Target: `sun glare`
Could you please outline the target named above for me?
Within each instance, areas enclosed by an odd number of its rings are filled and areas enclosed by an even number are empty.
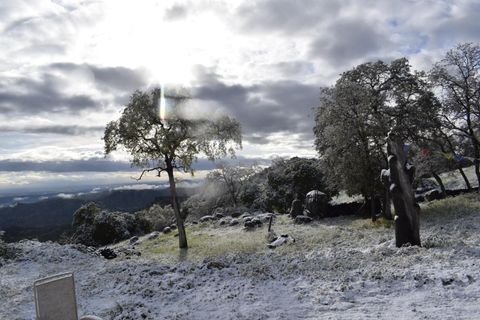
[[[166,117],[166,108],[164,92],[164,87],[162,83],[161,88],[160,106],[159,113],[159,115],[161,120],[164,121]]]

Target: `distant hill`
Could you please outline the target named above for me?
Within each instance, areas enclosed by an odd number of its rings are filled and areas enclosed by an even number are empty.
[[[95,201],[103,208],[114,211],[134,212],[148,207],[155,203],[161,204],[162,206],[170,204],[170,194],[168,189],[144,190],[115,190],[86,194],[68,199],[57,197],[48,199],[33,203],[20,203],[10,206],[0,208],[0,230],[6,230],[5,241],[16,241],[26,238],[36,238],[41,241],[52,240],[57,240],[62,233],[71,231],[73,213],[84,204],[91,201]],[[181,200],[185,199],[195,191],[191,188],[178,188],[178,194]]]

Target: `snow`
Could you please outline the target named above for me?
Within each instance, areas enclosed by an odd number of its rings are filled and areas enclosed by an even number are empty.
[[[384,177],[389,177],[390,175],[390,170],[388,169],[382,169],[381,172],[381,176]]]
[[[480,211],[462,211],[453,206],[448,214],[435,215],[430,212],[422,214],[421,231],[423,247],[395,247],[393,238],[394,228],[372,227],[369,221],[345,217],[325,219],[308,226],[296,226],[295,242],[272,250],[265,248],[265,243],[259,244],[259,251],[252,253],[232,253],[207,258],[201,262],[162,263],[153,258],[135,257],[106,260],[84,247],[32,241],[24,241],[14,244],[20,253],[14,260],[0,262],[0,319],[34,319],[32,284],[35,279],[64,271],[75,271],[79,314],[94,314],[107,319],[394,319],[475,319],[480,313],[480,218]],[[311,235],[317,235],[316,242],[312,243]]]

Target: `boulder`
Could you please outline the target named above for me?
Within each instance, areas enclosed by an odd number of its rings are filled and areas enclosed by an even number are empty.
[[[213,217],[216,221],[217,220],[224,218],[225,216],[223,212],[218,212],[214,214]]]
[[[327,216],[327,213],[330,197],[324,193],[318,190],[313,190],[308,192],[305,199],[305,207],[308,211],[310,216],[314,218],[321,218]]]
[[[206,215],[202,217],[199,219],[199,223],[200,221],[201,223],[211,221],[215,219],[212,215]]]
[[[436,200],[443,199],[443,195],[442,194],[438,189],[433,189],[435,190],[431,190],[425,193],[424,196],[427,201],[431,201]]]
[[[160,234],[161,233],[157,231],[153,231],[155,232],[150,233],[147,237],[148,240],[152,240],[158,238],[158,237]]]
[[[228,225],[231,219],[232,218],[226,217],[224,217],[222,218],[218,221],[219,226],[220,225]]]
[[[267,248],[273,249],[287,243],[294,243],[295,241],[295,239],[286,234],[285,234],[278,237],[272,241],[272,242],[267,245],[269,247]]]
[[[236,210],[235,210],[231,212],[231,216],[232,218],[236,218],[240,217],[242,213],[240,211]]]
[[[307,224],[312,222],[313,220],[312,218],[307,216],[301,215],[298,216],[294,218],[296,219],[294,220],[296,224]]]
[[[256,218],[249,218],[244,221],[244,225],[245,229],[252,229],[258,226],[258,227],[262,226],[262,223],[260,219]]]
[[[165,234],[167,234],[171,232],[173,230],[169,227],[166,227],[161,231]]]
[[[230,226],[234,226],[239,224],[239,220],[235,218],[234,218],[230,220],[229,224]]]
[[[129,243],[132,245],[136,244],[140,242],[139,239],[139,237],[137,236],[133,236],[135,237],[131,237],[129,240]]]
[[[248,212],[244,212],[238,217],[242,219],[243,219],[247,217],[251,217],[252,215]]]
[[[294,199],[292,202],[290,211],[289,213],[292,218],[294,218],[299,215],[302,215],[303,211],[303,206],[301,200],[297,199]]]
[[[101,255],[106,259],[113,259],[117,257],[117,254],[113,249],[109,248],[103,248],[99,250],[100,255]]]

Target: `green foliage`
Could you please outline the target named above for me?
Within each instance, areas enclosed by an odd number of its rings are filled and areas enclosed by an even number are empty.
[[[271,209],[280,209],[280,211],[287,211],[295,197],[303,200],[307,192],[313,190],[319,190],[328,194],[334,193],[334,189],[328,189],[325,183],[324,174],[320,166],[320,162],[316,159],[311,159],[294,157],[287,160],[280,158],[274,160],[269,168],[265,169],[266,183],[266,195],[267,207]]]
[[[182,106],[191,98],[187,95],[176,92],[169,95],[174,104],[165,115],[163,92],[159,89],[155,89],[150,92],[134,91],[119,120],[110,122],[106,127],[104,136],[105,146],[105,153],[109,154],[121,146],[132,156],[131,165],[144,169],[139,179],[147,172],[156,171],[159,177],[163,171],[167,173],[169,181],[173,207],[179,232],[179,248],[188,248],[186,236],[183,223],[186,217],[185,212],[181,210],[176,191],[174,169],[194,173],[192,165],[200,152],[212,160],[228,155],[234,155],[234,148],[241,147],[241,130],[239,122],[226,116],[211,119],[191,117]]]
[[[162,231],[165,227],[169,226],[174,223],[174,212],[170,204],[162,208],[159,204],[153,204],[150,208],[136,212],[135,217],[137,228],[141,230],[145,233],[151,232],[155,230]]]
[[[274,159],[270,167],[263,169],[256,166],[246,167],[223,166],[211,172],[207,177],[204,184],[197,194],[191,197],[183,203],[183,207],[191,214],[196,211],[198,217],[212,212],[219,207],[235,206],[239,209],[244,206],[254,210],[264,210],[286,212],[295,196],[303,199],[308,192],[315,189],[320,190],[330,195],[335,194],[334,190],[327,189],[324,180],[324,176],[321,170],[317,159],[311,159],[294,157],[290,159]]]
[[[15,257],[15,250],[12,248],[6,243],[4,241],[2,238],[4,233],[3,231],[0,231],[0,268],[1,266],[1,259],[10,259]]]
[[[333,87],[322,89],[320,103],[316,113],[314,132],[316,136],[316,148],[320,155],[322,168],[326,176],[327,186],[338,190],[343,189],[349,194],[360,194],[370,197],[382,194],[383,187],[379,179],[380,170],[387,167],[387,158],[384,146],[387,134],[393,127],[399,136],[407,140],[415,140],[427,134],[433,125],[429,122],[435,118],[435,106],[436,101],[427,84],[422,73],[412,72],[407,59],[401,58],[387,64],[381,61],[363,64],[342,74]]]
[[[74,213],[72,226],[74,231],[70,241],[91,246],[95,246],[104,245],[117,242],[128,238],[136,234],[141,234],[149,231],[149,225],[142,218],[137,218],[132,214],[121,212],[112,212],[102,209],[96,204],[92,202],[81,207]],[[142,229],[146,227],[148,229]]]
[[[203,153],[211,160],[230,154],[234,155],[234,146],[241,147],[241,132],[240,125],[237,121],[225,116],[214,119],[194,119],[185,117],[181,107],[189,97],[183,96],[177,96],[172,99],[177,101],[164,120],[160,118],[159,109],[160,89],[155,89],[150,92],[135,91],[131,97],[119,120],[110,122],[106,127],[104,137],[106,154],[113,152],[121,145],[132,157],[132,165],[143,168],[154,169],[160,172],[166,170],[169,163],[177,169],[193,173],[192,165],[199,153]]]

